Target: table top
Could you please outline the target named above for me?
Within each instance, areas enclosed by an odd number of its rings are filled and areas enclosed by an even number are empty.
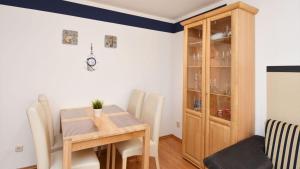
[[[77,141],[87,140],[106,137],[118,135],[138,131],[144,130],[149,126],[145,123],[140,120],[135,118],[134,116],[115,105],[110,105],[112,106],[107,106],[103,107],[102,112],[100,117],[94,116],[94,110],[90,107],[75,108],[69,109],[64,109],[60,111],[63,139],[69,139],[73,142],[79,142]]]

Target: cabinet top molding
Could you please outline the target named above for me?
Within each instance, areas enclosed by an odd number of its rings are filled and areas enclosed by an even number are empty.
[[[231,11],[235,9],[241,9],[253,14],[253,15],[257,14],[258,10],[258,9],[243,2],[237,2],[226,6],[212,11],[198,16],[196,16],[192,18],[181,22],[180,24],[183,26],[199,21],[216,15],[226,12]]]

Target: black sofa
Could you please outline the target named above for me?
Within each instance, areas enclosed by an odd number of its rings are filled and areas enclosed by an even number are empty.
[[[204,159],[204,163],[208,169],[272,169],[273,166],[271,160],[265,155],[264,150],[264,137],[258,136],[253,136],[251,137],[231,146],[220,151]]]

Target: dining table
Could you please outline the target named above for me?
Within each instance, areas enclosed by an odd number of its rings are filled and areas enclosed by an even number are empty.
[[[93,148],[98,147],[104,145],[108,145],[119,142],[142,137],[143,139],[143,148],[142,169],[149,169],[149,162],[150,140],[150,126],[142,121],[134,117],[133,115],[116,105],[112,105],[108,106],[104,106],[102,109],[102,113],[99,117],[94,115],[93,107],[72,108],[60,110],[61,127],[63,139],[63,169],[71,169],[72,159],[72,152],[79,151],[85,149]]]

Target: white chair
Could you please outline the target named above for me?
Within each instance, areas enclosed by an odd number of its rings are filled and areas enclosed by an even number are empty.
[[[137,89],[134,89],[131,94],[128,103],[127,112],[131,113],[133,115],[137,118],[138,118],[139,120],[142,109],[143,102],[144,100],[145,92],[142,91]],[[107,167],[105,168],[109,168],[111,148],[111,145],[108,145],[107,148]]]
[[[164,98],[165,97],[155,94],[149,94],[146,99],[143,105],[141,116],[141,120],[142,120],[150,125],[151,129],[150,152],[150,156],[155,157],[156,167],[158,169],[160,169],[158,155],[159,134],[160,126],[161,115],[163,110]],[[131,156],[142,155],[143,142],[141,137],[137,139],[133,139],[128,141],[121,142],[113,145],[112,151],[113,151],[112,165],[113,169],[114,169],[115,163],[115,154],[116,148],[122,157],[122,169],[126,169],[127,162],[127,158]]]
[[[133,114],[136,118],[140,118],[140,116],[142,109],[143,102],[144,100],[145,92],[144,92],[140,90],[134,89],[136,90],[133,90],[129,99],[127,110],[129,113]]]
[[[37,161],[37,169],[62,169],[63,153],[61,150],[51,153],[50,148],[50,143],[49,136],[47,133],[47,125],[44,121],[42,113],[43,109],[39,103],[36,103],[30,107],[27,111],[27,115],[29,120],[33,136]],[[72,169],[100,169],[100,164],[96,155],[90,148],[86,150],[80,151],[72,153]]]
[[[62,135],[60,134],[54,135],[53,120],[52,116],[52,112],[47,98],[45,95],[41,94],[38,97],[38,101],[42,106],[44,110],[43,113],[44,113],[43,117],[44,116],[47,126],[47,128],[46,129],[49,136],[51,148],[52,153],[53,152],[59,150],[61,150],[63,146],[62,143]]]

